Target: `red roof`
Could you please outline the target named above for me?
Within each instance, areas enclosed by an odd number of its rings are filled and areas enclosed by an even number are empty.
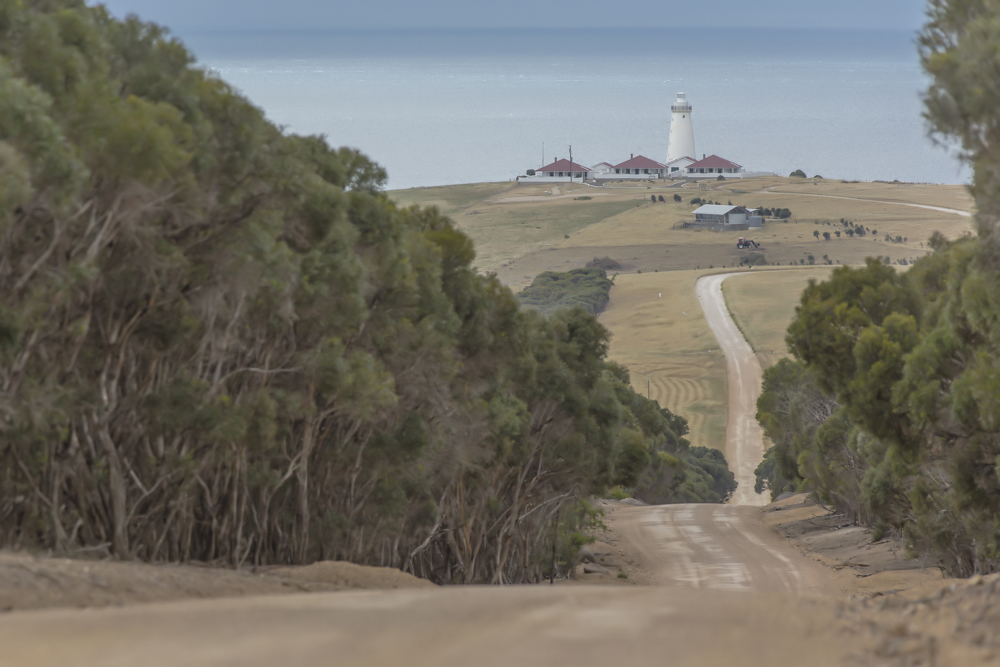
[[[535,171],[551,172],[549,171],[560,172],[566,172],[570,171],[575,172],[587,172],[591,171],[591,168],[583,166],[565,159],[560,159],[548,165],[540,168]]]
[[[617,169],[661,169],[665,167],[665,165],[640,155],[632,158],[620,164],[613,166]]]
[[[743,168],[742,166],[720,157],[716,155],[713,155],[687,166],[687,170],[692,170],[700,168],[711,168],[716,169],[720,168],[737,169]]]

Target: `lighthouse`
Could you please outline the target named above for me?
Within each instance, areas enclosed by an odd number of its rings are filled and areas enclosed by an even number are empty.
[[[677,99],[671,107],[671,121],[669,135],[668,151],[666,160],[668,164],[677,159],[686,157],[696,159],[692,118],[692,107],[686,99],[686,93],[678,93]]]

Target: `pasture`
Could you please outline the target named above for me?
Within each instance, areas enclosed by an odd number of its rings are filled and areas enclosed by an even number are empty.
[[[632,388],[646,396],[648,372],[649,376],[649,396],[670,410],[685,417],[690,425],[689,439],[692,444],[724,449],[726,422],[726,370],[725,359],[705,319],[694,290],[696,279],[709,271],[677,271],[667,273],[619,275],[611,292],[611,301],[598,320],[612,332],[609,358],[630,369]]]
[[[753,271],[726,279],[722,288],[730,313],[754,351],[763,369],[767,369],[789,354],[784,340],[787,329],[793,318],[802,292],[810,280],[822,281],[830,276],[830,267],[812,267],[800,269]]]
[[[910,203],[969,211],[972,202],[964,186],[844,182],[840,181],[771,177],[698,183],[641,185],[613,183],[597,188],[581,184],[521,185],[502,183],[425,188],[387,193],[396,203],[436,205],[476,242],[478,269],[495,272],[503,282],[518,290],[543,270],[563,271],[581,266],[594,257],[608,255],[622,264],[622,273],[737,267],[748,253],[736,249],[737,236],[750,236],[761,243],[766,262],[770,266],[860,264],[869,256],[889,257],[892,263],[909,262],[927,252],[927,238],[936,230],[951,239],[972,231],[971,219],[951,213],[898,205]],[[792,218],[766,222],[763,228],[740,233],[680,229],[680,222],[691,219],[693,197],[751,207],[789,208]],[[850,239],[841,217],[878,233]],[[900,243],[885,241],[885,234],[903,239]],[[650,195],[663,196],[666,202],[650,202]],[[682,196],[682,203],[672,201],[675,194]]]

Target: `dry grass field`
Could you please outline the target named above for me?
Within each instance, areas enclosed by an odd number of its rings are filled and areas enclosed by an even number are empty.
[[[517,188],[516,184],[509,182],[498,182],[494,183],[479,183],[433,187],[425,187],[391,191],[388,196],[400,206],[407,207],[415,204],[426,207],[436,206],[446,215],[460,214],[470,207],[487,199],[496,197],[505,192]]]
[[[829,195],[935,206],[966,211],[971,211],[973,202],[965,186],[954,184],[929,184],[878,182],[853,182],[823,179],[773,178],[749,179],[746,183],[753,183],[753,187],[740,186],[739,182],[715,183],[710,186],[720,191],[753,190],[771,190],[777,192]]]
[[[913,258],[926,253],[926,241],[934,231],[939,231],[952,239],[971,230],[970,218],[943,212],[876,202],[758,191],[742,194],[729,191],[700,190],[692,186],[678,191],[685,199],[685,205],[647,203],[591,226],[570,238],[557,241],[555,247],[564,248],[584,246],[605,247],[619,245],[668,244],[665,255],[681,254],[690,259],[718,266],[729,266],[738,262],[741,255],[735,248],[735,239],[742,235],[751,236],[762,244],[769,261],[785,265],[807,259],[811,253],[818,263],[825,254],[835,263],[855,264],[872,255],[889,255],[892,259]],[[691,217],[689,199],[697,196],[724,204],[730,203],[751,207],[788,208],[794,215],[787,221],[768,221],[762,229],[743,232],[721,232],[674,229],[676,223]],[[861,238],[848,238],[840,221],[842,217],[879,233]],[[907,239],[904,243],[888,243],[883,240],[886,233]],[[824,186],[823,195],[842,196],[837,188]],[[952,203],[942,196],[933,205]],[[823,232],[830,232],[830,242],[822,239]],[[813,235],[814,230],[820,232],[820,240]],[[751,185],[753,178],[743,185]]]
[[[512,186],[508,183],[416,189],[390,192],[389,197],[402,206],[414,204],[438,207],[475,241],[477,256],[476,265],[480,270],[494,271],[506,266],[510,261],[572,237],[576,232],[644,204],[633,192],[612,193],[581,185],[528,185]]]
[[[694,290],[696,279],[709,271],[677,271],[664,273],[619,275],[611,292],[611,302],[599,319],[613,334],[609,358],[629,368],[634,389],[644,395],[647,390],[647,371],[650,383],[650,397],[688,420],[690,427],[688,438],[692,444],[724,449],[726,421],[726,367],[724,357],[705,319]]]
[[[792,321],[801,293],[810,280],[822,281],[830,276],[830,267],[814,267],[799,269],[773,270],[748,272],[725,280],[723,290],[727,305],[734,319],[755,352],[763,369],[769,368],[782,358],[788,356],[788,350],[784,340],[787,328]]]
[[[653,185],[613,184],[600,189],[577,184],[539,185],[479,184],[389,192],[389,196],[400,204],[437,205],[475,240],[480,270],[495,271],[503,282],[519,290],[541,271],[576,268],[595,256],[609,255],[623,265],[622,273],[736,267],[746,253],[735,248],[736,236],[749,235],[759,242],[769,264],[783,266],[809,264],[860,264],[868,256],[888,256],[893,263],[915,259],[926,252],[926,239],[936,230],[952,238],[971,232],[971,218],[945,212],[902,206],[893,201],[969,211],[972,202],[964,186],[884,183],[854,183],[830,180],[769,177],[753,179]],[[788,208],[794,215],[787,221],[769,221],[762,229],[745,232],[716,232],[678,229],[679,223],[690,218],[692,197],[753,207]],[[850,239],[839,219],[848,219],[878,233]],[[886,233],[907,239],[901,243],[885,242]],[[650,195],[664,196],[665,203],[651,203]],[[673,194],[680,194],[684,202],[674,203]],[[831,241],[822,240],[822,232],[830,232]]]

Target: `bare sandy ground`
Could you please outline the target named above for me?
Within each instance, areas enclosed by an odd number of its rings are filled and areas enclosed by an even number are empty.
[[[222,567],[200,566],[192,564],[161,564],[43,557],[21,552],[0,552],[0,612],[57,607],[100,607],[173,600],[286,594],[304,592],[321,592],[357,589],[390,589],[435,586],[429,582],[392,568],[365,567],[345,562],[321,562],[305,566],[234,570]]]
[[[722,291],[722,281],[740,273],[724,273],[700,278],[696,283],[695,290],[709,326],[712,330],[726,358],[727,372],[728,414],[725,455],[739,485],[730,502],[736,505],[763,506],[769,501],[765,496],[754,492],[755,470],[762,460],[764,452],[762,431],[756,420],[756,402],[761,392],[762,372],[759,361],[728,313]]]

